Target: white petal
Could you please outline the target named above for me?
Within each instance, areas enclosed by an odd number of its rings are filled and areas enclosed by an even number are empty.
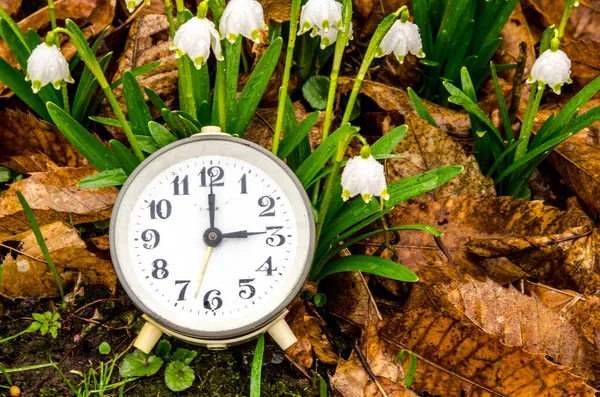
[[[300,22],[300,28],[298,34],[299,35],[303,34],[313,29],[319,31],[324,30],[327,34],[331,28],[343,29],[342,12],[342,5],[334,0],[309,0],[302,8],[302,12]]]
[[[390,198],[387,194],[387,186],[384,169],[383,165],[378,162],[371,156],[365,159],[360,156],[356,156],[347,163],[342,176],[343,198],[346,200],[360,194],[368,202],[372,196],[381,196],[385,199]]]
[[[30,80],[35,83],[34,86],[41,88],[51,83],[58,85],[63,81],[71,83],[74,82],[71,77],[68,63],[58,47],[54,45],[49,46],[43,42],[35,48],[29,58],[27,64],[27,74]],[[37,92],[38,88],[34,88],[34,92]]]
[[[548,84],[553,89],[555,93],[560,94],[560,87],[565,84],[571,82],[570,75],[571,62],[567,55],[562,50],[553,51],[549,49],[540,55],[540,56],[534,63],[528,82],[532,83],[532,82],[536,81]]]
[[[259,42],[258,31],[265,28],[264,14],[262,6],[257,0],[231,0],[226,7],[221,19],[219,29],[223,39],[227,39],[231,42],[234,42],[237,36],[241,35],[256,42]]]
[[[422,49],[422,40],[420,35],[418,26],[411,22],[404,22],[396,21],[392,27],[384,37],[380,45],[380,51],[378,54],[379,57],[391,54],[392,52],[402,61],[407,54],[410,53],[419,57],[423,57],[424,55]]]
[[[182,55],[187,54],[194,62],[197,68],[200,68],[203,64],[207,62],[212,47],[217,59],[222,59],[220,40],[220,36],[213,22],[205,18],[202,19],[194,17],[181,26],[176,33],[173,42],[172,48],[177,50]]]

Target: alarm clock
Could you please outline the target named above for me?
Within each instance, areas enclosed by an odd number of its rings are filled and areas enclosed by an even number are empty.
[[[297,341],[285,320],[288,306],[300,291],[309,274],[315,247],[315,225],[311,204],[302,185],[290,168],[272,153],[253,143],[224,133],[217,127],[205,127],[200,134],[173,143],[152,154],[132,173],[121,190],[114,207],[109,231],[112,260],[119,280],[131,300],[144,314],[145,324],[133,345],[148,354],[164,333],[187,342],[218,351],[249,340],[267,331],[284,350]]]

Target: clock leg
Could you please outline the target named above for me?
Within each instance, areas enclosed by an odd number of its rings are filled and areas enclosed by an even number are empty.
[[[141,331],[137,337],[134,343],[134,347],[138,349],[147,354],[149,354],[160,339],[163,334],[162,330],[161,330],[152,324],[146,321]]]
[[[295,343],[297,342],[297,338],[295,336],[293,332],[287,323],[284,318],[282,318],[272,325],[267,331],[269,334],[282,349],[286,350]]]

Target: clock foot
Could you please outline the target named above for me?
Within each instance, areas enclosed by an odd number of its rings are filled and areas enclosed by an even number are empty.
[[[295,343],[297,342],[297,339],[289,326],[286,321],[282,318],[271,326],[267,331],[269,334],[282,349],[286,350]]]
[[[152,324],[148,322],[146,322],[134,343],[134,347],[138,349],[147,354],[149,354],[160,339],[164,332]]]

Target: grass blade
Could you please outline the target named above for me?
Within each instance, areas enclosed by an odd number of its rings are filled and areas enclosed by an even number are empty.
[[[25,81],[25,76],[2,58],[0,58],[0,80],[43,119],[48,122],[53,123],[52,119],[44,103],[38,95],[34,94],[30,83]]]
[[[124,145],[120,142],[116,140],[111,140],[110,143],[111,147],[116,158],[127,175],[130,175],[140,163],[139,159]]]
[[[419,279],[417,275],[407,268],[393,261],[375,256],[365,255],[354,255],[341,258],[327,265],[313,280],[317,282],[330,275],[343,272],[360,271],[367,273],[385,277],[395,280],[407,282],[417,282]]]
[[[148,123],[153,120],[141,88],[135,76],[129,71],[125,71],[123,77],[123,93],[133,132],[137,135],[144,135],[149,136]]]
[[[409,87],[407,90],[409,97],[417,115],[421,118],[429,122],[433,127],[439,128],[439,127],[422,101],[413,89]]]
[[[251,397],[261,397],[261,378],[263,361],[264,347],[264,334],[260,334],[258,338],[251,369],[250,396]]]
[[[80,181],[77,186],[83,189],[88,189],[110,187],[120,186],[124,184],[128,177],[126,173],[120,168],[101,172],[97,174],[92,175]]]

